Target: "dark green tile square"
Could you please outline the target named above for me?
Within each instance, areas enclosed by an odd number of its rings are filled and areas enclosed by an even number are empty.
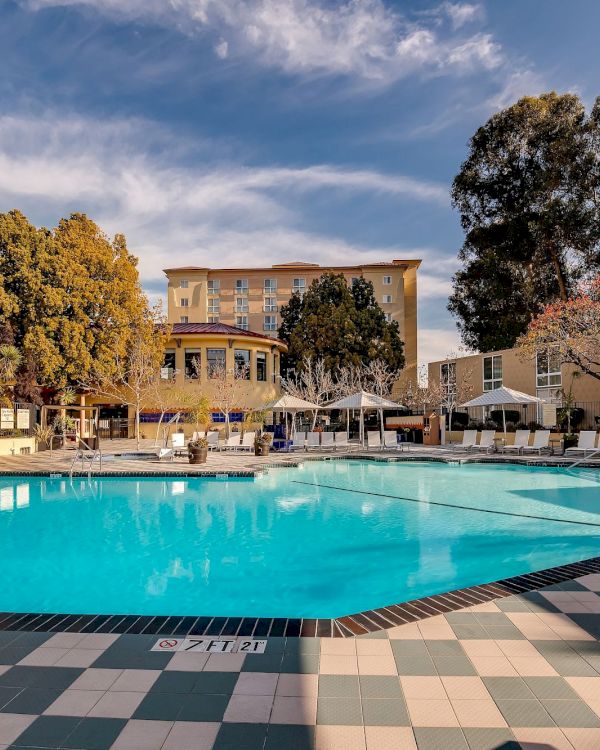
[[[163,671],[150,689],[149,693],[187,693],[191,692],[198,678],[198,674],[194,672],[176,671]]]
[[[535,696],[521,677],[483,677],[482,679],[486,687],[493,699],[497,701],[501,699],[533,699]]]
[[[410,722],[408,716],[406,705],[404,700],[392,699],[377,699],[363,698],[362,702],[363,718],[364,724],[368,726],[409,726]]]
[[[108,750],[112,745],[126,724],[126,720],[107,718],[84,718],[69,737],[64,742],[62,747],[66,750]]]
[[[64,717],[40,716],[17,738],[13,744],[19,747],[23,746],[27,747],[42,748],[59,748],[63,746],[69,736],[80,722],[82,718],[76,717]]]
[[[510,730],[505,728],[463,728],[464,733],[470,750],[520,750],[521,747]]]
[[[232,672],[203,672],[199,674],[195,674],[196,679],[192,691],[194,693],[223,694],[231,695],[238,680],[238,673]]]
[[[132,718],[135,719],[165,721],[175,721],[178,717],[187,694],[165,693],[152,692],[147,694],[135,711]]]
[[[179,721],[214,722],[222,721],[223,717],[231,696],[227,695],[195,694],[191,694],[185,697],[179,713],[177,719]]]
[[[461,729],[457,728],[427,728],[415,727],[413,730],[418,750],[469,750],[465,737]]]
[[[434,664],[437,671],[440,676],[476,676],[477,673],[468,657],[464,656],[462,657],[457,656],[453,657],[434,657]]]
[[[77,668],[57,667],[42,667],[14,666],[1,676],[0,674],[0,686],[19,687],[30,687],[45,688],[63,690],[67,689],[85,670]]]
[[[319,655],[310,653],[284,653],[283,658],[278,669],[273,670],[284,673],[307,674],[317,674],[319,666]],[[246,658],[246,663],[249,661]]]
[[[15,665],[31,653],[32,649],[28,647],[21,647],[14,645],[10,645],[0,650],[0,664],[5,665]]]
[[[223,723],[217,735],[213,750],[263,750],[267,733],[268,725],[264,724],[242,723]]]
[[[360,693],[363,699],[399,699],[403,697],[403,694],[398,677],[390,676],[369,675],[359,676]]]
[[[509,726],[518,727],[553,727],[554,723],[549,715],[539,701],[535,700],[505,700],[496,700],[496,704],[502,713]]]
[[[436,676],[437,674],[433,661],[430,657],[396,657],[396,664],[399,675],[406,676]]]
[[[266,741],[264,750],[314,750],[315,744],[315,727],[304,725],[295,725],[271,724],[268,729]]]
[[[279,672],[283,657],[283,652],[268,654],[253,654],[245,659],[242,667],[242,671],[249,672],[265,672],[274,673]]]
[[[453,657],[460,656],[464,657],[466,655],[463,648],[458,640],[426,640],[425,642],[430,655],[434,657]]]
[[[338,725],[362,725],[362,716],[360,699],[356,698],[319,697],[317,707],[317,724]]]
[[[318,693],[319,697],[358,698],[360,694],[359,685],[359,677],[352,675],[320,675],[318,679]]]
[[[600,720],[594,712],[581,700],[542,700],[541,702],[552,718],[559,727],[594,728],[600,728]]]
[[[41,715],[64,691],[45,688],[25,688],[6,706],[3,708],[3,712],[36,715]]]
[[[523,677],[524,681],[539,700],[562,699],[579,700],[579,696],[562,677]]]
[[[27,647],[33,650],[41,646],[49,640],[55,634],[48,632],[26,631],[15,631],[16,638],[12,643],[12,645],[22,647]]]

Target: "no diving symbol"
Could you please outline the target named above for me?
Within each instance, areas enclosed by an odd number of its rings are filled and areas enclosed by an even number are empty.
[[[176,639],[172,639],[168,640],[167,639],[160,641],[158,645],[159,649],[164,650],[170,650],[175,649],[178,645],[179,641]]]

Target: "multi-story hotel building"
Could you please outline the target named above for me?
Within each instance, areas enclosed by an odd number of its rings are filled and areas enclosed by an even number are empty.
[[[168,280],[168,320],[170,324],[221,323],[275,338],[279,329],[281,309],[295,292],[303,294],[313,280],[328,271],[343,274],[350,285],[354,278],[363,277],[372,282],[377,300],[389,320],[398,322],[404,347],[407,368],[417,368],[417,272],[421,260],[394,260],[389,262],[334,267],[302,262],[284,263],[262,268],[226,268],[184,267],[164,269]]]

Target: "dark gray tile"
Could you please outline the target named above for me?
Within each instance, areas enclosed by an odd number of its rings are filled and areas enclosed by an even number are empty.
[[[470,750],[520,750],[520,746],[513,734],[509,729],[501,728],[463,728],[464,733]]]
[[[425,642],[430,655],[434,657],[447,657],[466,656],[463,648],[458,640],[426,640]]]
[[[223,723],[219,731],[212,750],[263,750],[267,733],[268,725],[264,724],[239,723]]]
[[[477,620],[476,613],[468,612],[464,612],[458,611],[456,612],[449,612],[444,615],[445,618],[450,624],[465,625],[477,624]]]
[[[264,750],[314,750],[315,744],[315,728],[311,726],[301,725],[285,725],[271,724],[269,726]]]
[[[169,693],[148,693],[137,708],[133,715],[132,719],[170,721],[175,721],[178,717],[187,695],[183,694]]]
[[[512,622],[505,614],[496,612],[476,612],[475,616],[478,622],[487,629],[490,626],[498,627],[498,626],[502,627],[513,626]]]
[[[175,671],[163,671],[150,689],[149,693],[191,693],[198,678],[198,673],[193,672]]]
[[[62,747],[66,741],[68,737],[75,729],[81,720],[79,717],[60,717],[40,716],[17,738],[13,744],[19,747],[58,748]]]
[[[4,648],[14,641],[18,636],[20,634],[19,631],[0,631],[0,649]]]
[[[513,700],[498,699],[496,703],[510,727],[551,727],[555,724],[552,719],[538,700]]]
[[[571,676],[598,676],[598,673],[590,663],[576,654],[572,656],[563,657],[550,654],[544,654],[544,657],[559,674],[564,677]]]
[[[44,644],[54,635],[54,633],[27,631],[17,631],[15,640],[11,645],[28,648],[32,651]]]
[[[196,680],[192,692],[195,693],[221,694],[230,695],[232,694],[238,679],[238,673],[232,672],[204,672],[196,675]]]
[[[523,677],[525,682],[538,699],[564,699],[579,700],[579,696],[562,677],[551,677]]]
[[[115,649],[113,644],[91,665],[95,668],[126,669],[164,669],[172,658],[172,654],[164,654],[159,652],[141,651],[128,651],[121,648]]]
[[[511,626],[486,626],[486,630],[490,638],[494,640],[525,640],[525,635],[514,626],[510,625]]]
[[[363,720],[364,724],[368,726],[410,726],[406,705],[404,700],[392,699],[377,699],[363,698],[362,702]]]
[[[403,693],[398,678],[393,676],[365,675],[359,677],[360,692],[363,699],[399,699],[403,697]]]
[[[284,673],[311,674],[317,674],[319,665],[319,655],[310,653],[285,653],[277,671]],[[250,660],[246,659],[245,664]]]
[[[429,657],[429,651],[424,640],[391,640],[390,643],[394,657],[407,658],[419,657],[424,658]]]
[[[476,676],[477,673],[468,657],[452,656],[454,657],[434,657],[434,664],[437,671],[440,676]]]
[[[489,639],[490,637],[488,633],[484,627],[475,621],[473,624],[465,625],[451,623],[451,626],[457,638],[464,640],[479,639]]]
[[[594,712],[581,700],[541,700],[542,704],[559,727],[600,728],[600,720]]]
[[[306,637],[304,638],[287,638],[284,647],[285,653],[320,654],[320,638],[314,637]]]
[[[457,728],[417,728],[413,729],[418,750],[470,750],[461,729]]]
[[[223,717],[231,696],[227,695],[195,694],[191,694],[184,697],[180,713],[178,715],[178,721],[215,722],[222,721]]]
[[[506,597],[495,601],[496,606],[504,612],[529,612],[530,610],[527,603],[515,597]]]
[[[408,676],[435,676],[438,675],[431,657],[396,657],[396,664],[399,675]]]
[[[69,687],[72,683],[78,677],[85,671],[84,669],[63,667],[39,667],[19,666],[17,665],[8,670],[7,672],[0,676],[0,686],[31,687],[58,689],[63,690]]]
[[[16,687],[0,687],[0,710],[21,692],[22,688]]]
[[[559,583],[548,585],[539,591],[589,591],[582,584],[575,580],[568,580]]]
[[[35,715],[41,714],[61,695],[63,691],[54,689],[44,688],[25,688],[8,704],[2,710],[3,713],[15,713]]]
[[[361,704],[359,698],[349,698],[319,697],[317,707],[317,724],[338,725],[361,725],[362,721]]]
[[[389,638],[385,630],[376,630],[359,635],[357,638],[370,640],[375,639],[384,639]]]
[[[249,672],[265,672],[274,673],[279,671],[283,658],[283,653],[279,652],[280,653],[266,654],[254,654],[245,659],[242,667],[242,671]]]
[[[359,697],[360,693],[358,676],[348,675],[320,675],[318,681],[318,693],[320,697],[342,697],[346,698],[353,697]]]
[[[20,647],[16,645],[10,645],[0,650],[0,664],[5,665],[15,665],[31,653],[33,649],[29,647]]]
[[[533,699],[535,696],[521,677],[483,677],[482,679],[487,689],[494,700],[505,699]]]
[[[62,747],[66,750],[109,750],[128,721],[122,719],[104,718],[83,718],[79,724],[63,743]]]
[[[267,641],[265,652],[267,654],[283,653],[285,649],[286,638],[282,637],[269,637]]]

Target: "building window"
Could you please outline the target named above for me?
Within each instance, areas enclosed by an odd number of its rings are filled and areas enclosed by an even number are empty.
[[[225,371],[226,355],[226,350],[221,348],[217,349],[207,349],[207,359],[208,375],[213,378],[218,376]]]
[[[391,304],[392,302],[392,296],[390,295],[383,295],[382,302],[385,304]]]
[[[163,365],[161,369],[160,375],[161,379],[166,380],[172,380],[175,375],[176,364],[175,366],[176,358],[176,349],[166,349],[164,355]]]
[[[180,306],[183,307],[187,307],[189,306],[189,302],[188,298],[184,297],[183,297],[181,298],[180,299]]]
[[[492,355],[494,356],[484,357],[483,362],[483,391],[490,391],[502,387],[502,355]]]
[[[248,294],[248,279],[237,279],[236,281],[235,288],[236,294]]]
[[[277,324],[275,315],[264,315],[264,331],[273,331],[277,330]]]
[[[236,326],[241,329],[248,330],[249,326],[248,321],[248,316],[246,315],[239,315],[237,316],[236,317]]]
[[[189,320],[188,316],[180,316],[180,323],[182,324],[186,324],[190,321]]]
[[[442,390],[444,400],[456,393],[456,362],[446,362],[440,365],[440,383]]]
[[[248,302],[247,298],[243,297],[235,297],[235,312],[248,312],[249,307],[248,306]]]
[[[184,370],[186,379],[198,379],[200,374],[200,370],[201,356],[200,349],[196,348],[186,348],[184,352]]]
[[[292,292],[297,292],[301,295],[304,294],[306,287],[306,278],[293,278]]]
[[[278,310],[276,297],[265,297],[264,304],[264,312],[276,312]]]
[[[537,388],[562,387],[561,359],[557,350],[553,348],[544,350],[537,352],[536,364]]]
[[[359,278],[357,277],[352,277],[351,280],[350,285],[351,289],[357,282],[358,284]]]
[[[208,300],[208,313],[211,314],[218,314],[220,311],[220,304],[219,299],[215,299],[213,298]]]
[[[234,357],[236,372],[237,376],[247,380],[250,380],[250,351],[243,349],[234,349]]]
[[[391,285],[392,281],[392,277],[390,276],[383,276],[383,285]]]
[[[215,279],[213,280],[208,280],[207,285],[207,290],[209,295],[211,294],[218,295],[220,292],[220,280]]]
[[[189,285],[189,281],[186,279],[181,279],[180,282],[180,288],[185,289],[187,289]]]
[[[208,323],[212,323],[213,324],[219,323],[219,316],[214,316],[210,315],[212,316],[208,316]]]
[[[268,278],[264,280],[264,294],[274,294],[277,290],[277,280],[274,278]]]
[[[266,382],[267,380],[267,354],[264,352],[256,352],[256,377],[257,381]]]
[[[388,323],[392,322],[392,314],[390,313],[385,313],[385,319]]]

